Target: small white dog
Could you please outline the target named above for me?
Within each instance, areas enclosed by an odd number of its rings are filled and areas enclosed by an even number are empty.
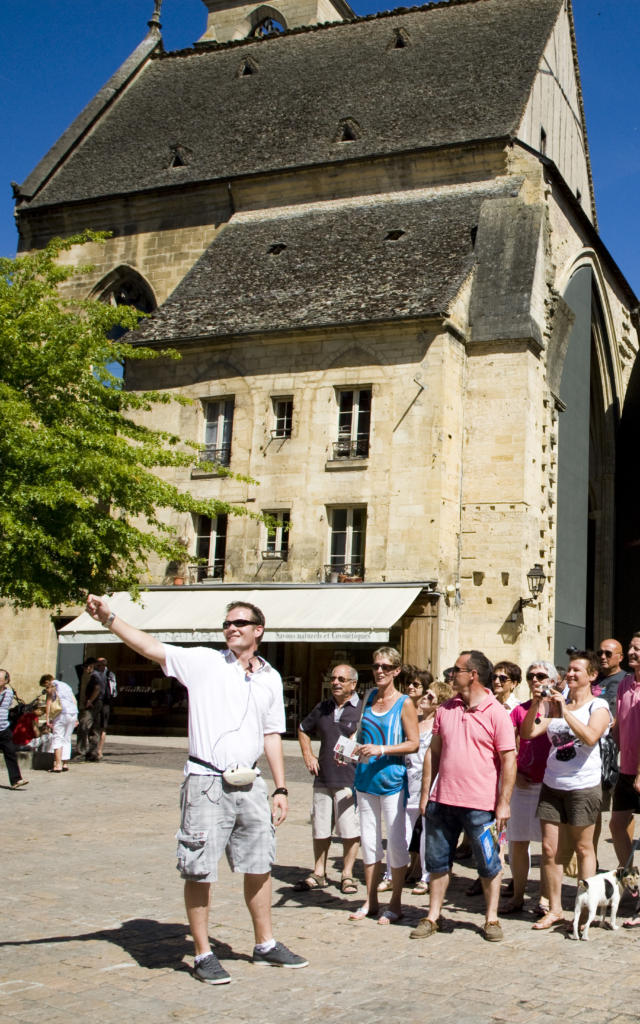
[[[573,938],[587,941],[589,928],[597,913],[598,907],[602,907],[602,924],[604,925],[607,906],[610,905],[610,925],[613,930],[619,930],[616,921],[617,912],[621,897],[625,889],[629,890],[633,896],[638,897],[639,874],[638,869],[619,868],[614,871],[599,873],[588,879],[579,881],[574,911]],[[579,921],[583,910],[587,910],[587,919],[580,936],[579,929]]]

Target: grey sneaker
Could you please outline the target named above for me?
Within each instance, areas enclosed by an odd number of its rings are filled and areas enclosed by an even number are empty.
[[[193,976],[199,981],[214,985],[218,985],[230,983],[231,977],[227,971],[222,967],[215,953],[212,952],[194,966]]]
[[[276,942],[275,946],[266,953],[262,953],[254,949],[252,961],[255,965],[260,965],[290,968],[303,968],[308,966],[308,961],[295,954],[286,947],[282,943]]]

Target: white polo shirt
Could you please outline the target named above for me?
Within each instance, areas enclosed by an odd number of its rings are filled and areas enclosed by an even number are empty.
[[[164,644],[165,675],[176,678],[189,691],[189,731],[190,753],[213,764],[222,771],[239,765],[250,766],[263,754],[265,733],[284,733],[286,728],[281,675],[260,657],[258,671],[247,673],[232,652],[201,647],[187,648]],[[187,760],[185,774],[210,774],[210,769]]]

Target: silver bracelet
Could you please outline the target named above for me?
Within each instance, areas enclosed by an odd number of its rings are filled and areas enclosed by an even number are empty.
[[[110,628],[116,616],[116,613],[112,611],[107,618],[103,624],[106,628]]]

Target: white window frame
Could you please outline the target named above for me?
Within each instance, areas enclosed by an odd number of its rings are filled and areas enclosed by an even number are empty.
[[[192,569],[197,581],[200,582],[206,579],[224,579],[226,567],[226,556],[228,521],[228,514],[223,514],[213,517],[198,515],[194,516],[195,540],[195,555],[196,559],[207,557],[207,564],[196,562]],[[209,529],[205,530],[205,521],[209,522]],[[202,549],[207,546],[209,551],[204,553]]]
[[[204,448],[202,454],[202,461],[216,462],[226,466],[230,463],[235,402],[234,396],[204,400]]]
[[[372,387],[369,385],[357,387],[341,387],[337,389],[336,394],[338,409],[338,440],[334,448],[334,458],[368,458],[371,432]],[[342,400],[345,395],[352,395],[352,407],[348,412],[342,410]],[[364,416],[368,418],[367,431],[361,430]],[[349,418],[348,429],[344,429],[347,416]],[[365,394],[367,396],[366,403],[362,401]]]
[[[331,506],[327,508],[328,532],[328,563],[326,569],[328,575],[360,576],[364,579],[365,567],[367,516],[367,507],[362,504],[352,506]],[[334,553],[334,539],[338,533],[344,534],[345,539],[343,555]],[[337,531],[335,524],[336,513],[346,512],[346,530]],[[359,529],[354,529],[354,520],[355,516],[362,516],[361,524]],[[354,541],[359,535],[360,539],[358,545],[359,551],[354,549]]]
[[[293,411],[293,396],[290,395],[272,396],[273,421],[274,426],[271,432],[272,438],[282,440],[291,437],[292,433]],[[280,404],[289,406],[288,414],[283,410],[279,412],[278,408]]]
[[[264,514],[268,515],[277,521],[277,525],[272,533],[265,525],[265,543],[262,552],[262,560],[276,560],[287,561],[289,552],[289,527],[291,520],[291,513],[289,508],[279,510],[264,510]]]

